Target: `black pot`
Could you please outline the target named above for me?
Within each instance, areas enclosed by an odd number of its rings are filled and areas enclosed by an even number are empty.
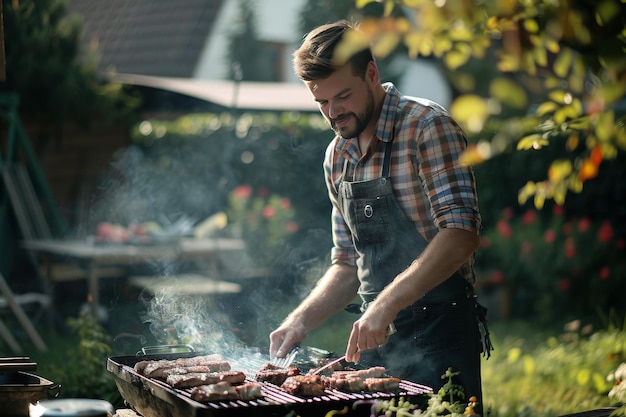
[[[30,404],[35,404],[39,401],[57,397],[60,392],[60,385],[54,383],[44,378],[25,372],[19,371],[17,372],[0,372],[0,412],[0,416],[7,416],[16,417],[29,416],[29,408]]]

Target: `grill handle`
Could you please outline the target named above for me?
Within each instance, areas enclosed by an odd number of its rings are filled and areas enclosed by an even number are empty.
[[[150,346],[144,347],[136,353],[136,356],[142,356],[152,354],[174,353],[195,352],[195,348],[189,344],[174,344],[170,345],[164,345]]]

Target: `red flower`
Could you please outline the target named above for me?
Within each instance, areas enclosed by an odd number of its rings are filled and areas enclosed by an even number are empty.
[[[262,187],[258,189],[257,195],[260,197],[266,197],[269,195],[269,191],[266,187]]]
[[[553,243],[556,239],[556,234],[553,229],[548,229],[544,234],[544,239],[546,243]]]
[[[532,244],[528,241],[524,241],[521,246],[521,249],[522,253],[527,254],[531,252],[532,250]]]
[[[501,236],[506,239],[510,238],[512,235],[512,229],[510,225],[507,221],[500,219],[497,224],[497,228]]]
[[[559,289],[562,291],[566,291],[570,286],[570,280],[567,278],[562,278],[559,282]]]
[[[243,199],[250,197],[252,194],[252,187],[249,185],[241,185],[233,190],[233,195],[238,198]]]
[[[576,255],[576,250],[575,241],[573,238],[569,237],[565,240],[565,254],[566,258],[571,259],[573,259]]]
[[[493,271],[490,277],[490,281],[495,284],[496,284],[500,283],[504,281],[504,274],[499,270],[495,270],[497,271]]]
[[[572,229],[572,224],[568,222],[563,225],[563,232],[566,236],[570,234]]]
[[[610,274],[610,268],[607,266],[605,266],[601,268],[600,273],[600,279],[605,280],[609,278]]]
[[[522,218],[522,224],[527,225],[529,225],[533,223],[536,217],[536,214],[534,210],[527,210],[524,214]]]
[[[289,221],[285,223],[285,228],[288,232],[293,233],[294,233],[298,232],[299,228],[299,224],[293,221]]]
[[[625,245],[625,241],[624,238],[621,238],[617,240],[616,245],[619,250],[620,250],[624,249]]]
[[[276,212],[275,208],[270,205],[268,205],[263,208],[263,215],[265,218],[269,218],[273,217],[276,213]]]
[[[553,214],[556,216],[562,216],[564,213],[564,209],[562,205],[555,205],[553,208]]]
[[[510,207],[508,207],[504,209],[502,214],[504,219],[506,220],[510,220],[513,216],[513,209]]]
[[[481,237],[480,242],[480,247],[483,249],[487,249],[490,247],[490,243],[491,243],[488,237],[484,236],[486,237]]]
[[[287,209],[291,207],[291,202],[289,198],[282,198],[280,201],[280,207],[283,209]]]
[[[578,224],[578,230],[582,233],[586,232],[589,229],[590,225],[590,220],[586,217],[585,217],[581,219]]]
[[[598,232],[598,240],[603,243],[608,243],[613,237],[613,230],[611,225],[609,221],[604,221],[601,226]]]

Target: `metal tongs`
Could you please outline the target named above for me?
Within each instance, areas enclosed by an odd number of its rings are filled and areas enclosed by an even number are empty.
[[[295,344],[290,350],[285,357],[280,358],[278,357],[274,357],[271,362],[271,364],[280,368],[286,368],[290,366],[293,362],[300,348],[300,344]]]

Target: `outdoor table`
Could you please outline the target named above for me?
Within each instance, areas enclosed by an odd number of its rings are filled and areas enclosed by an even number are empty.
[[[221,238],[204,238],[180,237],[182,238],[149,244],[107,244],[95,243],[86,239],[68,240],[59,239],[43,240],[28,240],[22,241],[22,247],[26,250],[40,255],[43,263],[45,277],[48,285],[52,284],[54,278],[49,271],[50,256],[58,256],[68,259],[72,259],[85,265],[87,273],[85,277],[88,287],[88,292],[94,313],[99,312],[100,292],[100,279],[106,276],[106,271],[114,266],[152,266],[158,263],[169,262],[173,263],[194,260],[201,260],[212,270],[218,271],[218,255],[223,252],[234,251],[243,251],[246,247],[241,239]]]

